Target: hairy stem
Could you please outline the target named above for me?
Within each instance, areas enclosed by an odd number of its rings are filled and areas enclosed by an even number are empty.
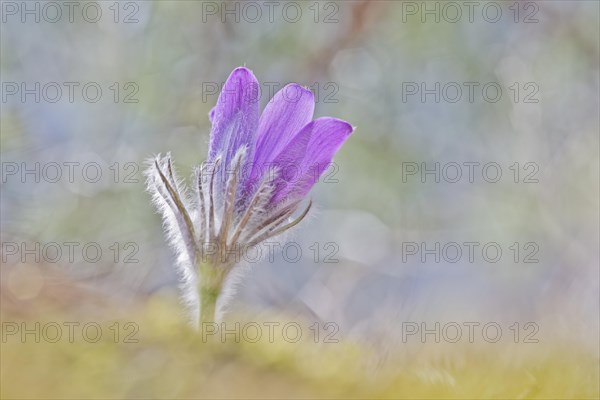
[[[199,321],[200,329],[204,329],[203,323],[211,323],[216,322],[216,307],[217,301],[222,289],[226,276],[230,269],[230,265],[218,263],[218,257],[206,257],[197,261],[197,268],[199,275],[198,287],[200,299],[200,317]]]
[[[204,330],[203,323],[209,323],[214,322],[215,318],[216,304],[220,289],[220,282],[212,266],[201,263],[199,270],[200,275],[199,280],[200,310],[200,328]]]

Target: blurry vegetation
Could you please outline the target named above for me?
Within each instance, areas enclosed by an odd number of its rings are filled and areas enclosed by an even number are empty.
[[[238,344],[230,333],[222,343],[217,334],[206,339],[182,323],[178,307],[167,299],[157,299],[125,309],[115,304],[103,304],[100,312],[90,312],[90,305],[100,301],[93,293],[62,282],[45,288],[37,300],[17,301],[9,296],[3,296],[2,322],[3,332],[1,376],[1,396],[6,399],[163,398],[376,398],[471,399],[539,398],[544,399],[597,399],[599,367],[595,356],[578,349],[573,343],[553,341],[536,344],[435,344],[404,344],[405,348],[391,348],[382,353],[344,337],[337,343],[315,343],[308,333],[296,343],[285,341],[277,330],[271,344],[266,333],[255,344],[241,339]],[[35,321],[42,327],[53,322],[62,327],[62,337],[55,344],[43,339],[56,336],[50,327],[36,344],[34,334],[28,333],[22,341],[21,333],[6,335],[6,323],[26,323],[27,329],[34,330]],[[87,322],[95,322],[103,329],[100,339],[95,344],[85,340],[81,328]],[[80,322],[74,329],[73,342],[69,342],[65,322]],[[294,320],[278,314],[262,321],[287,323]],[[96,337],[95,329],[89,329],[88,338]],[[117,312],[106,314],[107,305]]]

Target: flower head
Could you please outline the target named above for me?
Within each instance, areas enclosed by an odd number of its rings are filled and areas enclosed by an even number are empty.
[[[239,259],[239,253],[285,231],[301,221],[310,209],[310,201],[297,218],[292,218],[309,191],[330,164],[334,155],[353,131],[352,125],[336,118],[326,117],[313,120],[314,97],[311,91],[296,84],[290,84],[281,89],[267,105],[261,115],[259,111],[260,88],[257,79],[249,69],[240,66],[232,72],[223,87],[216,105],[209,114],[212,125],[207,161],[196,169],[193,182],[194,196],[189,196],[175,175],[169,155],[154,159],[148,171],[148,186],[164,219],[171,242],[179,254],[179,263],[185,282],[196,280],[196,265],[209,266],[210,280],[219,288],[229,272]]]

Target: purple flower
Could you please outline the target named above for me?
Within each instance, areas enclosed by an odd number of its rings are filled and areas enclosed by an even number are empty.
[[[269,180],[274,189],[268,205],[272,207],[285,201],[292,201],[304,198],[331,162],[334,155],[353,131],[352,126],[345,121],[330,117],[324,117],[313,120],[315,101],[311,91],[297,84],[289,84],[276,93],[260,116],[259,109],[260,90],[258,80],[248,68],[240,67],[232,72],[224,85],[216,106],[210,112],[212,126],[208,161],[213,162],[220,156],[224,166],[220,182],[225,184],[228,167],[230,174],[234,167],[232,163],[236,154],[240,151],[244,152],[244,166],[239,178],[240,195],[250,197],[255,193],[266,174],[271,173]],[[246,204],[241,200],[240,205]]]
[[[247,249],[286,231],[300,222],[308,213],[312,202],[295,218],[291,217],[297,212],[302,201],[331,162],[332,158],[353,131],[352,125],[329,116],[313,120],[314,98],[311,91],[296,84],[287,85],[276,94],[259,117],[260,91],[258,81],[249,69],[241,67],[234,70],[225,83],[216,105],[208,115],[212,123],[208,160],[195,170],[192,196],[177,178],[169,154],[153,159],[147,173],[149,190],[158,209],[162,214],[168,238],[178,257],[177,266],[182,278],[183,299],[190,308],[193,320],[197,322],[198,316],[207,321],[215,315],[216,299],[223,287],[225,279]]]

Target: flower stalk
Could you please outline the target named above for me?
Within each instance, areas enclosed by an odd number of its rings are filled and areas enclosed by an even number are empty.
[[[222,290],[225,277],[224,269],[207,262],[199,262],[197,270],[199,274],[198,289],[200,300],[199,321],[199,325],[202,329],[202,324],[215,322],[216,318],[216,313],[217,301]]]

